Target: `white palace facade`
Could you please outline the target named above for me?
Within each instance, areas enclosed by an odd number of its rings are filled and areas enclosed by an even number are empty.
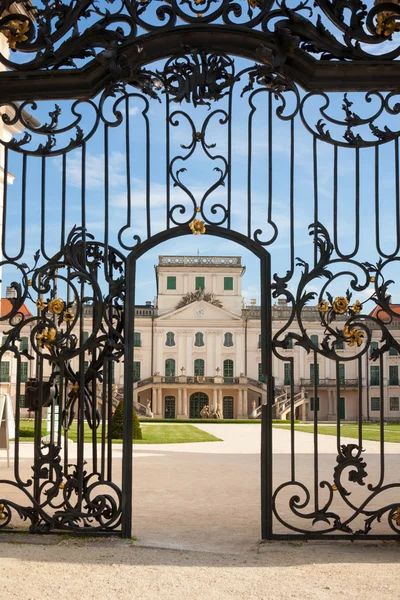
[[[160,256],[155,268],[157,293],[154,301],[135,307],[134,356],[133,368],[135,408],[141,414],[151,413],[156,418],[172,418],[183,419],[198,418],[205,405],[225,419],[245,419],[260,416],[261,404],[266,401],[265,377],[262,372],[260,338],[261,329],[260,308],[253,299],[247,305],[242,295],[242,282],[245,269],[239,256]],[[359,392],[357,349],[345,344],[337,351],[345,359],[354,355],[355,360],[339,362],[340,396],[336,392],[336,362],[317,354],[318,368],[314,364],[314,355],[295,344],[279,351],[282,358],[273,357],[273,371],[276,389],[275,417],[284,419],[290,417],[291,359],[293,363],[293,378],[295,417],[301,420],[312,420],[316,407],[319,421],[335,421],[339,412],[340,419],[357,421],[361,409],[362,420],[379,420],[382,401],[385,420],[400,420],[399,355],[392,349],[384,355],[382,372],[378,361],[372,361],[368,352],[362,357],[361,387]],[[8,350],[3,355],[0,367],[0,393],[9,393],[15,405],[17,373],[16,361]],[[311,340],[318,344],[322,339],[323,332],[317,307],[309,306],[303,309],[303,323]],[[278,300],[272,307],[272,328],[275,335],[288,321],[291,309],[284,300]],[[21,357],[21,389],[20,408],[24,410],[24,387],[29,378],[35,378],[36,361]],[[114,364],[113,384],[116,400],[123,393],[123,360]],[[86,306],[84,312],[84,339],[90,335],[92,320],[91,306]],[[21,331],[20,345],[31,353],[31,330]],[[399,316],[390,326],[396,335],[400,328],[400,306],[392,305]],[[9,298],[1,301],[2,315],[7,314],[11,307]],[[380,344],[379,332],[373,330],[372,347]],[[314,399],[314,377],[318,380],[318,399]],[[7,295],[12,295],[14,290],[7,288]],[[29,316],[28,307],[21,308]],[[3,336],[6,331],[3,321]]]

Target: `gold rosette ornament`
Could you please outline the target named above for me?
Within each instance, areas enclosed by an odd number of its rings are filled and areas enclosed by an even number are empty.
[[[394,520],[396,524],[396,525],[400,527],[400,507],[398,507],[396,511],[394,513],[392,517],[392,520]]]
[[[349,301],[344,297],[336,297],[332,305],[333,311],[338,314],[343,314],[347,312],[349,304]]]
[[[63,300],[59,298],[55,298],[55,299],[50,300],[48,304],[48,310],[53,313],[57,315],[59,315],[63,312],[65,304]]]
[[[39,333],[36,336],[37,343],[39,348],[47,347],[49,350],[56,339],[57,331],[55,328],[48,328],[46,327]]]
[[[38,298],[36,305],[39,310],[43,310],[46,306],[46,305],[45,301],[41,298]]]
[[[324,301],[319,302],[318,306],[317,304],[317,310],[318,308],[319,312],[324,313],[328,312],[329,308],[329,304],[328,302],[323,300]]]
[[[9,47],[12,49],[16,49],[16,44],[24,42],[28,40],[28,36],[25,34],[29,32],[29,21],[24,21],[22,22],[18,20],[12,20],[8,22],[8,26],[12,28],[15,31],[3,29],[2,34],[7,38]]]
[[[203,221],[196,219],[195,219],[190,223],[189,227],[193,234],[195,235],[204,234],[206,231],[205,225]]]
[[[360,330],[358,330],[354,328],[350,328],[349,326],[345,326],[343,332],[343,334],[346,339],[346,341],[350,347],[358,346],[362,346],[364,336],[364,332]]]
[[[63,316],[64,320],[64,321],[68,323],[73,321],[75,317],[75,314],[70,310],[66,310],[68,311],[65,311]]]
[[[357,314],[361,312],[362,308],[362,305],[358,300],[350,307],[351,311]]]

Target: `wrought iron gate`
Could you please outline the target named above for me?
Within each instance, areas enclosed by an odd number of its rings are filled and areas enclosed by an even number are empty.
[[[15,402],[16,423],[14,477],[0,480],[0,531],[29,520],[31,531],[67,530],[131,535],[132,493],[132,425],[135,281],[137,260],[161,241],[200,233],[225,238],[250,249],[260,260],[262,294],[261,317],[262,368],[267,400],[262,413],[261,481],[262,539],[285,537],[397,538],[400,531],[400,504],[396,449],[386,443],[385,421],[396,417],[396,403],[385,403],[392,387],[384,380],[390,357],[400,352],[399,312],[394,304],[400,243],[399,103],[396,83],[400,69],[396,36],[400,11],[397,4],[382,3],[369,10],[359,0],[302,2],[297,6],[266,0],[174,0],[157,4],[150,0],[42,2],[0,1],[0,30],[4,39],[0,71],[2,243],[2,280],[10,283],[10,296],[1,315],[3,337],[0,357],[15,365],[14,381],[9,382]],[[113,457],[111,422],[115,363],[123,361],[125,425],[122,466]],[[299,360],[310,369],[310,378],[302,380],[300,398],[312,417],[312,451],[299,453],[296,414],[299,393],[295,385]],[[289,410],[289,448],[284,461],[274,448],[273,416]],[[336,453],[324,452],[318,414],[324,401],[336,427]],[[352,389],[357,430],[354,443],[341,439],[345,392]],[[21,403],[35,416],[33,455],[22,442]],[[363,421],[375,416],[379,451],[365,452]],[[49,408],[50,429],[46,441],[41,440],[44,409]],[[285,402],[276,385],[285,364]],[[346,380],[344,368],[355,363],[357,376]],[[76,437],[76,454],[70,455],[68,436]],[[321,380],[319,364],[332,374]],[[310,324],[321,330],[319,336],[309,334]],[[370,373],[379,373],[378,383],[370,382]]]

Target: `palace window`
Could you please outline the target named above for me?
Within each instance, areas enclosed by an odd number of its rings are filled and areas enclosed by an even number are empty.
[[[233,277],[224,277],[224,290],[227,291],[233,291]]]
[[[198,290],[204,290],[205,288],[205,278],[203,277],[196,277],[195,280],[195,289]]]
[[[258,348],[261,348],[261,334],[259,334],[258,339]]]
[[[166,336],[166,340],[165,344],[170,347],[173,346],[175,346],[175,334],[172,332],[167,332]]]
[[[83,343],[86,343],[89,337],[89,333],[88,331],[84,331],[83,334]]]
[[[266,379],[267,378],[263,375],[262,368],[262,363],[258,363],[258,380],[265,383]]]
[[[133,364],[133,381],[135,382],[140,380],[141,378],[141,362],[139,361],[134,361]]]
[[[28,363],[26,362],[22,362],[21,365],[21,382],[27,382],[28,378]]]
[[[370,366],[370,385],[376,386],[380,385],[380,367],[378,366]]]
[[[389,350],[389,356],[398,356],[398,352],[396,348],[392,346],[391,346]]]
[[[345,364],[339,364],[338,367],[339,374],[338,372],[339,379],[339,383],[342,385],[346,384],[345,383]]]
[[[285,362],[284,365],[284,385],[290,385],[291,383],[291,363],[287,362]]]
[[[175,366],[176,364],[174,359],[166,359],[165,364],[165,376],[170,377],[175,377]]]
[[[378,342],[374,341],[370,343],[370,354],[371,356],[373,352],[378,349],[379,345]]]
[[[310,364],[310,379],[312,384],[317,383],[318,385],[319,379],[319,364]]]
[[[134,332],[134,347],[141,347],[141,333],[139,332]]]
[[[23,337],[21,338],[20,347],[20,351],[22,352],[26,350],[28,350],[28,337]]]
[[[311,335],[310,338],[312,345],[316,348],[318,348],[318,335]]]
[[[313,411],[315,410],[315,408],[314,397],[310,397],[310,410]],[[316,404],[316,412],[320,410],[320,400],[318,396]]]
[[[224,378],[232,378],[234,375],[234,364],[233,360],[229,359],[225,359],[223,363],[223,374]]]
[[[204,376],[205,370],[205,364],[203,359],[196,359],[194,362],[194,376]]]
[[[293,349],[293,339],[291,337],[287,336],[286,335],[285,341],[286,345],[286,349]]]
[[[399,411],[400,408],[399,403],[399,397],[390,397],[390,411]]]
[[[197,347],[201,347],[204,346],[204,334],[200,332],[197,332],[195,335],[195,341],[194,345]]]
[[[389,385],[391,385],[395,386],[399,385],[399,381],[398,366],[396,365],[390,365],[389,368]]]
[[[344,341],[342,340],[338,340],[335,344],[335,349],[338,350],[344,350]]]
[[[9,382],[10,377],[9,372],[10,363],[7,361],[1,361],[0,364],[0,382]]]
[[[176,276],[167,276],[167,290],[176,290]]]
[[[20,408],[25,408],[25,394],[20,394],[19,400],[19,404]]]
[[[229,332],[228,332],[224,334],[224,344],[222,344],[226,347],[232,347],[233,345],[233,334]]]
[[[378,397],[371,397],[371,411],[379,411],[380,409],[380,398]]]

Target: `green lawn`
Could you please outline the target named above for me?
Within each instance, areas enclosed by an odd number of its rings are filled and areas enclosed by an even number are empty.
[[[146,423],[142,425],[142,430],[143,440],[134,440],[134,444],[160,444],[183,443],[223,441],[218,438],[208,433],[203,431],[192,425],[159,424]],[[27,435],[20,438],[22,442],[33,441],[33,422],[28,420],[21,420],[21,429]],[[68,438],[75,442],[77,441],[77,425],[74,421],[68,433]],[[92,431],[86,423],[84,431],[84,442],[92,442]],[[102,432],[100,427],[97,433],[97,441],[101,443],[101,438]],[[113,440],[113,443],[122,443],[122,440]],[[45,430],[42,428],[42,436],[45,437]]]
[[[400,443],[400,423],[392,423],[385,424],[384,431],[384,437],[385,441],[390,442]],[[376,441],[380,440],[380,424],[376,422],[374,423],[363,423],[363,439],[367,440]],[[358,424],[342,424],[340,429],[341,431],[341,436],[351,438],[358,438]],[[336,424],[331,425],[318,425],[318,434],[336,436]],[[314,429],[313,425],[308,424],[306,425],[295,425],[295,430],[310,433],[314,433]],[[290,429],[290,426],[286,425],[274,425],[275,428]]]

